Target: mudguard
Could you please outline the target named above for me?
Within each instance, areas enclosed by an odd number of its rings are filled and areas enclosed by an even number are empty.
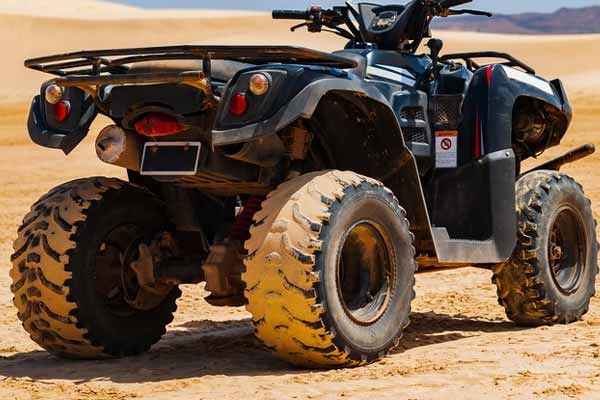
[[[564,122],[559,131],[554,133],[550,146],[558,144],[566,132],[572,119],[572,109],[561,81],[557,80],[550,82],[534,75],[525,73],[516,69],[500,65],[492,65],[475,72],[463,108],[463,131],[467,132],[466,139],[471,138],[470,146],[462,146],[463,151],[458,158],[463,162],[468,162],[474,157],[512,148],[512,127],[514,106],[518,99],[522,97],[527,97],[539,100],[552,106],[562,115]],[[481,134],[480,141],[476,140],[477,131]],[[479,150],[474,149],[477,143],[481,144]]]
[[[83,90],[76,88],[69,88],[65,90],[63,99],[69,103],[70,107],[70,112],[66,121],[58,123],[55,119],[51,109],[52,105],[48,104],[43,98],[43,94],[49,82],[42,86],[42,87],[42,94],[35,97],[32,103],[28,119],[28,129],[31,140],[35,143],[42,146],[50,148],[61,149],[65,154],[69,154],[86,136],[89,131],[91,125],[98,113],[96,106],[92,99]]]
[[[331,68],[307,66],[300,67],[288,66],[279,66],[271,68],[257,68],[247,69],[236,75],[226,90],[218,111],[215,126],[212,133],[212,146],[219,146],[233,144],[253,140],[266,135],[278,132],[300,118],[311,118],[322,98],[328,93],[333,91],[348,92],[361,96],[370,98],[391,108],[387,99],[375,86],[366,82],[355,75],[342,70]],[[258,72],[262,72],[269,75],[272,80],[272,90],[262,99],[247,93],[249,77]],[[231,99],[236,93],[245,93],[249,98],[250,109],[245,115],[237,118],[227,113]]]
[[[544,145],[557,145],[566,132],[572,117],[572,111],[561,82],[557,80],[551,82],[506,66],[498,64],[485,67],[475,72],[466,94],[462,109],[463,118],[460,128],[458,152],[458,169],[439,172],[434,179],[431,192],[434,196],[431,218],[435,226],[433,232],[439,261],[446,263],[494,263],[506,261],[513,252],[516,241],[515,186],[517,160],[513,148],[513,113],[518,99],[524,97],[536,99],[550,106],[554,115],[560,116],[552,130],[552,137]],[[462,206],[458,209],[453,206],[453,202],[443,201],[450,198]],[[488,190],[473,190],[477,188],[488,188]]]
[[[393,191],[402,206],[406,209],[416,240],[421,247],[431,247],[427,244],[433,244],[433,237],[424,194],[415,157],[405,143],[399,122],[388,99],[374,84],[367,82],[350,72],[328,68],[282,66],[276,69],[265,68],[245,70],[234,78],[226,91],[217,115],[217,121],[212,134],[213,146],[221,146],[254,140],[280,131],[300,118],[310,119],[329,94],[352,99],[352,103],[360,104],[377,126],[384,146],[373,157],[379,157],[379,162],[355,162],[359,159],[350,157],[354,162],[342,159],[338,166],[380,180]],[[237,93],[245,93],[250,75],[260,71],[270,75],[273,82],[272,92],[273,100],[264,99],[261,107],[250,107],[245,115],[237,119],[227,115],[230,98]],[[362,153],[367,151],[365,141],[356,149],[350,149],[355,145],[346,140],[349,154],[354,154],[352,150]],[[277,77],[273,77],[274,72],[282,74],[280,79],[286,83],[282,87]],[[249,98],[249,104],[257,99]]]

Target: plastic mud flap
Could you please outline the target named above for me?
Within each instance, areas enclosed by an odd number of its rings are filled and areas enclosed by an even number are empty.
[[[440,221],[432,230],[437,256],[441,263],[452,264],[479,264],[504,262],[509,259],[515,247],[517,232],[517,222],[515,201],[515,153],[510,149],[505,149],[487,155],[464,168],[462,174],[456,175],[452,181],[446,180],[447,187],[442,193],[453,193],[456,199],[472,198],[477,202],[452,210],[452,202],[446,203],[450,208],[442,209],[446,216],[451,216],[450,220]],[[449,226],[451,220],[454,230],[463,230],[463,236],[470,223],[488,227],[489,231],[485,237],[475,238],[472,232],[469,238],[462,238],[460,233],[451,234],[444,225]],[[481,231],[478,235],[484,235]]]
[[[50,148],[61,149],[65,154],[69,154],[86,136],[89,130],[91,125],[98,113],[96,107],[90,97],[86,98],[86,94],[79,89],[71,88],[65,92],[65,99],[69,104],[69,114],[66,120],[62,122],[56,121],[52,111],[51,105],[46,103],[40,95],[36,96],[33,100],[28,119],[28,129],[31,140],[35,143],[41,146]]]

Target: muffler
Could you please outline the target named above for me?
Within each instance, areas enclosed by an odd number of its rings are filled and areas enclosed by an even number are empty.
[[[130,133],[115,125],[111,125],[104,128],[97,137],[95,147],[98,158],[105,163],[125,168],[129,170],[140,171],[140,166],[143,144],[142,140],[138,135]]]

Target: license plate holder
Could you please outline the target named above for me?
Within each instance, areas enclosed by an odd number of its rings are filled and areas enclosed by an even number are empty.
[[[147,142],[144,146],[143,155],[140,168],[140,174],[146,176],[191,176],[196,175],[200,158],[202,144],[199,142]]]

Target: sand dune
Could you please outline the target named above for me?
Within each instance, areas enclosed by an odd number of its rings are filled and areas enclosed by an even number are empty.
[[[0,45],[3,50],[0,80],[0,102],[21,102],[27,100],[44,79],[43,75],[23,69],[23,61],[27,58],[62,52],[89,49],[181,44],[195,43],[202,44],[286,44],[310,47],[330,51],[343,48],[345,39],[329,34],[316,35],[305,32],[290,33],[288,21],[272,21],[267,14],[255,14],[243,16],[236,12],[203,10],[190,12],[185,10],[149,11],[89,0],[67,0],[52,2],[37,0],[3,0],[0,5]],[[561,77],[572,90],[591,92],[600,87],[598,77],[600,55],[593,53],[591,49],[600,48],[600,35],[550,36],[521,36],[440,31],[434,33],[446,41],[445,52],[490,49],[509,52],[536,66],[539,72],[550,79]],[[80,15],[90,19],[74,19]],[[36,10],[26,15],[27,10]]]
[[[344,41],[328,34],[289,33],[287,22],[272,22],[267,15],[206,11],[147,11],[90,0],[41,1],[23,0],[0,0],[0,46],[3,50],[0,79],[0,258],[3,262],[0,271],[0,399],[18,398],[51,400],[80,399],[237,399],[251,396],[255,399],[332,399],[343,398],[378,399],[502,399],[506,398],[531,399],[597,398],[600,391],[600,299],[594,299],[587,320],[570,326],[520,330],[506,320],[486,271],[471,269],[419,275],[414,316],[400,350],[384,361],[368,367],[341,371],[307,371],[294,369],[272,358],[255,343],[245,310],[212,308],[201,299],[205,294],[198,287],[186,287],[176,318],[164,340],[150,353],[130,359],[100,362],[69,362],[52,357],[32,343],[20,327],[10,300],[8,261],[16,228],[31,203],[53,186],[78,177],[100,175],[123,177],[123,171],[100,163],[94,156],[93,134],[67,158],[61,152],[30,145],[24,125],[29,100],[46,76],[22,68],[24,58],[83,49],[191,43],[250,44],[291,44],[335,51]],[[600,116],[599,75],[600,35],[526,37],[469,33],[435,32],[446,41],[446,52],[489,49],[510,52],[532,64],[543,76],[564,78],[574,101],[576,120],[562,147],[549,151],[542,159],[553,157],[566,149],[587,142],[597,142],[597,121]],[[600,217],[600,181],[595,174],[600,164],[599,157],[592,157],[564,170],[581,181],[595,204],[596,217]],[[107,120],[99,120],[91,132],[97,132]]]
[[[3,0],[0,6],[0,14],[11,15],[46,17],[53,18],[82,19],[89,20],[162,18],[179,18],[183,17],[194,18],[202,18],[220,16],[246,16],[260,13],[245,11],[199,9],[154,10],[150,9],[143,9],[105,1],[91,0],[57,0],[53,1],[37,0]]]

